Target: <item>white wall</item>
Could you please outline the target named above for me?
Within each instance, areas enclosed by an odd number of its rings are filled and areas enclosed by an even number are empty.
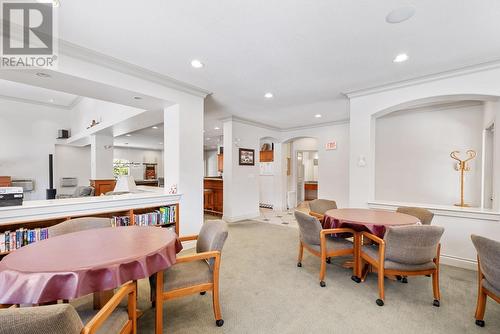
[[[273,205],[276,210],[286,210],[287,181],[290,177],[286,176],[286,159],[288,155],[288,142],[305,137],[312,137],[316,139],[299,142],[298,148],[307,149],[312,147],[318,150],[319,162],[318,173],[319,197],[335,199],[340,206],[348,206],[349,150],[349,131],[348,124],[331,124],[320,127],[313,127],[287,131],[277,131],[236,119],[232,119],[224,121],[224,217],[230,221],[254,218],[259,215],[258,207],[260,198],[271,198],[271,194],[261,194],[257,177],[259,174],[258,163],[259,139],[265,137],[276,138],[275,147],[275,168],[276,174],[273,180]],[[238,148],[234,143],[236,142],[239,147],[256,149],[256,167],[238,166]],[[337,149],[326,151],[325,144],[329,141],[337,141]],[[310,146],[314,142],[318,145]]]
[[[163,151],[157,150],[149,150],[136,148],[114,147],[113,154],[113,159],[120,159],[127,160],[132,163],[157,163],[156,170],[158,177],[164,177],[164,172]]]
[[[467,150],[472,149],[477,152],[477,157],[468,164],[471,170],[465,173],[465,202],[479,207],[481,199],[481,161],[483,118],[483,105],[479,103],[448,105],[442,108],[438,106],[401,111],[376,119],[375,162],[375,199],[380,200],[451,205],[460,202],[460,173],[454,169],[456,161],[450,158],[450,152],[457,150],[461,152],[460,156],[464,157]]]
[[[15,178],[29,178],[35,180],[35,191],[26,194],[26,200],[45,199],[45,191],[48,187],[48,155],[54,153],[58,129],[68,128],[69,122],[68,111],[39,105],[12,101],[0,99],[0,175],[11,176]]]
[[[79,102],[71,111],[71,131],[72,135],[76,135],[81,132],[86,130],[94,120],[103,124],[115,124],[145,111],[140,109],[118,104],[86,97],[82,97]]]
[[[54,166],[54,181],[58,194],[72,194],[76,188],[72,187],[61,187],[60,179],[63,177],[76,177],[78,180],[78,186],[87,186],[91,183],[89,181],[91,177],[90,154],[90,146],[80,147],[65,145],[55,145]]]
[[[204,161],[205,171],[204,175],[207,176],[218,176],[219,174],[218,169],[217,150],[205,150],[204,153]]]

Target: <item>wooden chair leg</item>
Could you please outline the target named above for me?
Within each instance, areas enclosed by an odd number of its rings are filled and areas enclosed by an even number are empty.
[[[439,306],[440,296],[439,277],[439,271],[437,268],[432,275],[433,286],[434,304],[435,306]]]
[[[132,334],[136,334],[137,330],[137,283],[138,282],[134,281],[135,286],[135,290],[128,296],[128,311],[129,319],[132,323]]]
[[[161,272],[156,273],[156,278],[155,301],[155,333],[158,334],[162,334],[163,332],[163,298],[162,294],[163,290],[163,271],[159,271]]]
[[[480,287],[479,290],[477,304],[475,316],[476,320],[482,321],[484,318],[485,310],[486,306],[487,296],[482,287]]]
[[[384,268],[380,266],[378,269],[378,280],[379,298],[376,302],[379,306],[383,306],[384,304],[385,295],[384,286]]]
[[[302,266],[302,262],[301,264],[303,257],[303,248],[304,248],[302,243],[300,240],[299,245],[299,251],[298,255],[297,266],[300,267]]]
[[[218,322],[222,320],[222,317],[220,308],[219,291],[219,286],[214,284],[212,296],[213,298],[213,307],[214,315],[216,322]]]

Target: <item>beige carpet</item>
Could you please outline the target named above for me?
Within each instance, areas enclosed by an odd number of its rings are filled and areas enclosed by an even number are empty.
[[[221,298],[224,327],[216,328],[212,310],[210,293],[204,296],[197,295],[167,302],[164,309],[165,333],[361,333],[395,333],[399,334],[416,333],[500,333],[500,306],[490,300],[487,306],[485,328],[478,328],[474,323],[474,316],[476,293],[476,277],[474,272],[443,266],[441,270],[441,308],[433,307],[431,280],[425,277],[410,278],[407,284],[386,280],[386,304],[383,308],[376,305],[377,292],[376,275],[370,275],[365,283],[357,284],[350,280],[351,272],[341,267],[342,259],[335,260],[333,264],[327,266],[326,288],[321,288],[318,281],[319,259],[306,253],[302,268],[296,267],[298,230],[284,226],[255,222],[243,222],[230,225],[229,236],[223,254],[221,272]],[[138,323],[138,333],[154,333],[154,310],[148,309]],[[145,281],[140,281],[140,304],[142,308],[148,307],[149,288]]]

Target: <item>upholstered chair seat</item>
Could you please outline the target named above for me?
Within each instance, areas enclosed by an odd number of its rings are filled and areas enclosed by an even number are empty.
[[[320,222],[317,217],[303,213],[299,211],[295,211],[295,215],[299,228],[299,252],[297,266],[302,267],[303,252],[304,248],[314,255],[321,258],[320,273],[320,286],[325,287],[326,264],[331,257],[340,256],[354,256],[354,243],[343,238],[346,234],[351,236],[357,240],[357,235],[352,229],[346,228],[323,229]],[[341,234],[343,237],[336,237]],[[354,266],[353,271],[355,270],[356,266]]]
[[[119,307],[114,310],[108,318],[103,324],[95,333],[98,334],[117,333],[121,333],[122,329],[129,320],[129,315],[127,309],[124,307]],[[97,314],[99,310],[96,310],[89,308],[82,310],[76,309],[78,315],[83,323],[86,324],[90,322]]]
[[[396,211],[400,213],[402,213],[410,215],[415,217],[419,219],[422,225],[430,225],[433,219],[434,215],[431,211],[428,210],[423,208],[413,207],[399,207]]]
[[[500,303],[500,242],[476,235],[472,235],[471,238],[478,254],[478,282],[479,286],[478,291],[478,297],[475,317],[477,325],[482,327],[485,326],[484,316],[486,307],[486,301],[488,296],[498,303]]]
[[[173,266],[164,272],[164,291],[168,291],[206,283],[213,283],[213,274],[206,260],[196,260],[198,261],[183,262]]]
[[[49,237],[52,237],[69,233],[81,231],[85,230],[103,228],[112,226],[112,222],[110,218],[90,217],[84,217],[82,218],[77,218],[68,220],[53,226],[49,227]]]
[[[214,315],[216,320],[216,325],[220,327],[224,324],[220,308],[219,299],[219,274],[221,259],[221,253],[226,240],[228,236],[227,224],[222,220],[206,221],[202,226],[199,235],[187,236],[178,238],[181,242],[196,240],[196,252],[195,254],[178,257],[175,264],[163,272],[159,273],[150,279],[152,290],[152,297],[156,306],[156,332],[161,334],[163,326],[162,322],[163,314],[163,309],[162,305],[163,301],[186,296],[196,293],[204,294],[208,291],[212,291],[212,299]]]
[[[374,244],[368,245],[363,245],[360,252],[362,261],[366,261],[371,266],[377,268],[378,273],[379,295],[377,302],[378,306],[383,306],[385,294],[384,289],[384,279],[385,275],[405,276],[432,275],[433,279],[434,306],[440,306],[439,279],[439,275],[440,239],[444,231],[443,227],[424,225],[413,225],[411,226],[402,226],[388,227],[383,239],[377,237],[367,232],[362,232],[362,237],[370,240]]]

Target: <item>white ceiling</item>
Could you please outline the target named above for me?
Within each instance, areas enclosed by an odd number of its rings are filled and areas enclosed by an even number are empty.
[[[128,133],[131,136],[124,135],[118,136],[114,138],[114,146],[123,147],[128,147],[148,149],[163,150],[164,134],[164,128],[163,123],[159,124],[156,124],[157,129],[153,129],[151,126],[143,129]]]
[[[500,29],[500,0],[467,1],[445,0],[377,0],[315,0],[241,0],[195,1],[152,0],[139,5],[136,1],[110,0],[87,0],[84,5],[77,1],[61,0],[59,17],[60,37],[71,42],[104,53],[212,91],[206,107],[208,120],[224,115],[231,114],[282,128],[339,120],[348,118],[347,100],[341,92],[410,78],[500,58],[498,35]],[[387,24],[384,18],[391,10],[412,3],[416,8],[416,15],[408,21],[398,24]],[[411,57],[406,63],[394,64],[391,59],[400,52],[406,52]],[[206,66],[198,71],[190,66],[191,59],[200,59]],[[267,90],[274,93],[275,99],[267,100],[262,97]],[[324,115],[320,120],[312,117],[318,113]]]
[[[70,108],[78,102],[78,96],[54,90],[34,86],[16,82],[4,80],[0,80],[0,96],[6,98],[33,103],[38,103],[57,107]]]

